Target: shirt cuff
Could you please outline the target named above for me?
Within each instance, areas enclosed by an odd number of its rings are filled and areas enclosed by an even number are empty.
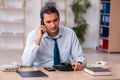
[[[76,61],[82,64],[84,68],[86,65],[87,64],[81,61]]]
[[[32,46],[32,51],[35,51],[39,49],[39,45],[36,45],[34,42]]]

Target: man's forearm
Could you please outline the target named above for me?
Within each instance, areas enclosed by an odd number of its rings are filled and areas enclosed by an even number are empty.
[[[22,56],[22,59],[23,65],[30,66],[32,66],[34,62],[36,56],[39,46],[34,43],[35,44],[32,44],[31,48],[30,46],[26,46],[26,47]]]
[[[40,45],[41,38],[42,37],[38,36],[37,37],[34,42],[35,42],[36,45]]]

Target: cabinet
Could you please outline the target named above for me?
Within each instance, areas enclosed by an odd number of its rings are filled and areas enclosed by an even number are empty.
[[[26,10],[26,0],[0,0],[0,50],[21,50],[23,49],[25,44],[24,45],[25,41],[25,33],[26,29],[25,31],[26,27],[26,14],[25,16]]]
[[[67,25],[67,20],[68,12],[67,14],[68,10],[68,6],[67,2],[68,4],[67,0],[41,0],[41,7],[42,7],[47,4],[48,5],[52,5],[56,6],[57,10],[58,9],[60,16],[60,25],[68,26]]]
[[[100,5],[100,27],[99,32],[100,30],[99,35],[99,49],[103,51],[110,52],[120,52],[120,0],[101,0]]]

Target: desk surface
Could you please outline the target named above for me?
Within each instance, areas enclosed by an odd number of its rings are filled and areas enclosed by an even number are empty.
[[[23,78],[18,74],[15,72],[4,72],[0,71],[0,80],[97,80],[95,79],[100,80],[109,80],[113,79],[111,80],[120,79],[120,64],[114,64],[109,66],[111,67],[109,68],[112,72],[112,76],[93,76],[89,74],[84,72],[85,71],[79,71],[65,72],[61,71],[49,72],[43,69],[43,67],[41,67],[37,68],[37,69],[42,71],[48,75],[49,77],[46,78],[44,77],[28,78]],[[30,70],[28,71],[35,70],[36,70],[36,68],[24,68],[20,69],[23,71],[27,71]]]

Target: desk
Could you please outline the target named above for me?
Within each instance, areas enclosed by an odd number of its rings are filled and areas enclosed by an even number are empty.
[[[93,76],[89,74],[84,72],[85,71],[79,71],[65,72],[61,71],[49,72],[43,69],[45,68],[41,67],[37,67],[37,69],[42,71],[48,75],[49,77],[46,78],[44,77],[28,78],[23,78],[18,74],[15,72],[4,72],[0,71],[0,80],[109,80],[113,79],[111,80],[120,79],[120,64],[112,64],[114,65],[110,65],[110,69],[112,72],[112,76]],[[35,68],[22,68],[21,71],[35,70]]]

